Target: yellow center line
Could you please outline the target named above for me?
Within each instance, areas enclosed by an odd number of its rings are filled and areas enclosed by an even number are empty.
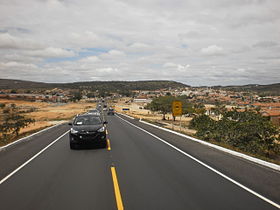
[[[107,139],[107,150],[110,151],[111,150],[110,141],[111,140]]]
[[[117,205],[117,209],[119,210],[123,210],[124,209],[122,201],[122,199],[119,186],[116,172],[115,167],[111,167],[111,170],[113,182],[115,194],[116,201]]]

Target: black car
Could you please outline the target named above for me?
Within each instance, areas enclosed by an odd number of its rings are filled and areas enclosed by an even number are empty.
[[[107,111],[107,115],[114,115],[114,109],[113,108],[109,108],[108,113]]]
[[[69,133],[70,143],[70,148],[73,149],[80,145],[80,146],[84,145],[85,146],[100,146],[106,148],[107,145],[106,130],[105,124],[107,124],[107,122],[102,120],[100,116],[91,114],[83,114],[75,117],[73,123],[69,123],[69,125],[73,125],[72,126]]]
[[[99,115],[100,117],[101,114],[99,110],[95,109],[92,109],[87,112],[89,114]]]
[[[100,112],[96,109],[91,109],[87,111],[89,112],[87,113],[99,113],[100,115]]]

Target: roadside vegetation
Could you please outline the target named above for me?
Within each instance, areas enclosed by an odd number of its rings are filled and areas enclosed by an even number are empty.
[[[222,113],[222,118],[219,120],[214,120],[210,117],[206,115],[202,115],[194,117],[190,122],[189,128],[197,130],[196,136],[201,139],[208,141],[214,141],[219,143],[226,144],[239,149],[240,150],[249,153],[262,156],[273,159],[277,158],[280,154],[279,135],[279,129],[272,125],[268,118],[262,116],[258,113],[253,111],[248,110],[243,112],[239,112],[236,110],[231,111],[226,111]]]
[[[16,137],[19,136],[19,133],[21,129],[26,127],[30,124],[35,122],[35,120],[24,115],[24,112],[19,109],[15,104],[11,104],[10,106],[6,106],[5,104],[0,104],[1,111],[0,114],[0,143],[3,144],[10,141]]]
[[[261,115],[259,109],[251,110],[236,110],[238,109],[229,110],[224,106],[218,103],[210,111],[211,114],[207,113],[204,105],[199,103],[195,104],[189,103],[185,97],[163,96],[155,99],[145,107],[151,111],[155,111],[162,114],[162,120],[166,120],[166,115],[172,112],[172,101],[177,100],[182,101],[183,109],[183,115],[192,116],[192,119],[188,125],[188,128],[196,130],[195,136],[200,139],[242,152],[264,159],[279,163],[280,155],[280,145],[279,128],[274,126],[268,118]]]

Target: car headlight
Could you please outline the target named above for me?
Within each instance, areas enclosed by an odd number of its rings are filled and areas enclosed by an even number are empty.
[[[70,130],[71,134],[77,134],[78,132],[78,131],[73,129],[72,127]]]
[[[102,127],[96,131],[100,132],[104,132],[105,131],[105,127],[104,126]]]

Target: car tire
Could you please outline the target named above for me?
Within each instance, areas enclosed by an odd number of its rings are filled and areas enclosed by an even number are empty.
[[[107,148],[107,141],[105,141],[101,143],[101,147],[103,148]]]
[[[73,149],[71,150],[76,149],[76,145],[72,143],[70,143],[70,149]]]

